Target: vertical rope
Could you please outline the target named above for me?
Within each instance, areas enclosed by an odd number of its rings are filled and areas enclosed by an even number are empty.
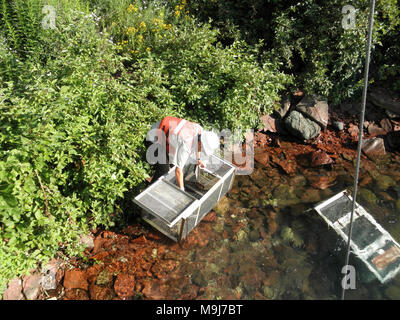
[[[347,248],[346,255],[345,266],[347,266],[349,262],[351,236],[352,236],[353,219],[356,203],[356,198],[358,182],[360,163],[361,153],[363,134],[363,125],[365,116],[366,100],[368,84],[368,80],[370,59],[370,55],[372,40],[372,35],[374,19],[375,4],[375,0],[370,0],[370,10],[369,21],[368,38],[366,48],[366,57],[364,75],[364,84],[362,96],[362,101],[360,117],[359,132],[359,138],[357,152],[357,156],[355,174],[354,182],[353,199],[351,215],[350,220],[350,225],[348,235]],[[346,288],[342,285],[342,294],[341,299],[344,300]]]

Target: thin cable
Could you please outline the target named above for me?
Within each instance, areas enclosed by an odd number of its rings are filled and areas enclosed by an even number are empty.
[[[349,262],[351,236],[352,236],[353,219],[356,203],[356,198],[358,182],[360,163],[361,153],[363,134],[363,125],[365,116],[366,100],[368,84],[369,69],[370,59],[370,55],[372,40],[372,33],[374,21],[375,0],[371,0],[370,3],[369,28],[368,31],[368,40],[366,48],[366,57],[364,75],[364,86],[362,96],[362,101],[360,117],[359,132],[359,137],[357,153],[357,157],[354,182],[353,199],[348,236],[345,267]],[[344,300],[346,288],[342,284],[342,294],[341,299]]]

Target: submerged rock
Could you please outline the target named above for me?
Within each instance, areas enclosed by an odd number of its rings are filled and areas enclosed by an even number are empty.
[[[302,139],[307,140],[312,139],[316,137],[320,134],[321,130],[320,126],[315,122],[311,120],[304,117],[300,112],[296,111],[292,111],[289,115],[285,120],[285,124],[288,130],[294,135]]]
[[[374,193],[368,189],[364,188],[361,188],[360,191],[360,199],[369,204],[375,205],[376,204],[378,200]]]
[[[289,243],[296,247],[302,247],[304,244],[304,242],[298,234],[293,232],[292,228],[288,227],[284,227],[281,232],[281,236],[283,240],[287,243]]]
[[[311,155],[311,166],[314,167],[326,165],[334,163],[333,162],[332,158],[330,158],[328,154],[321,150],[320,150],[313,152]]]
[[[298,203],[300,201],[299,200],[296,196],[293,188],[287,185],[280,185],[274,190],[273,195],[274,198],[277,199],[277,205],[283,207],[293,205]]]

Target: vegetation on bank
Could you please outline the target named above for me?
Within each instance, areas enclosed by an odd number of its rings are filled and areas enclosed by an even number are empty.
[[[340,26],[342,1],[325,2],[310,0],[294,5],[265,0],[218,1],[72,0],[0,0],[0,293],[9,279],[22,274],[57,254],[79,255],[82,251],[80,236],[99,226],[108,228],[120,223],[126,214],[126,205],[134,189],[141,186],[151,170],[145,159],[144,139],[150,124],[167,115],[180,116],[217,129],[245,130],[259,126],[259,115],[271,112],[282,91],[296,87],[323,94],[338,102],[357,93],[362,65],[367,8],[363,1],[355,1],[354,7],[360,8],[358,30],[345,31]],[[376,33],[377,76],[381,79],[399,78],[399,43],[391,40],[399,37],[397,0],[381,1]],[[42,11],[47,4],[55,9],[55,28],[44,28],[43,21],[49,22],[49,11]],[[274,7],[268,21],[256,16],[263,3],[266,8]],[[381,44],[390,54],[382,54]],[[315,27],[309,29],[309,19]]]

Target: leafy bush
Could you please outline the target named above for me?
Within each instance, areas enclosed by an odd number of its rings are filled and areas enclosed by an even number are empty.
[[[15,89],[17,82],[3,80],[0,95],[0,205],[1,227],[0,256],[0,286],[4,288],[6,280],[31,268],[36,262],[44,262],[61,248],[68,254],[77,254],[81,249],[78,241],[79,235],[99,225],[113,226],[122,212],[117,201],[122,199],[126,191],[138,185],[147,177],[148,166],[144,159],[143,141],[149,123],[169,113],[170,109],[160,110],[143,97],[144,86],[134,87],[125,80],[125,73],[118,79],[114,76],[118,70],[123,72],[122,58],[116,54],[116,46],[98,33],[94,16],[73,12],[73,20],[58,18],[58,29],[49,34],[48,42],[52,44],[52,51],[47,53],[48,59],[44,66],[37,61],[14,59],[20,71],[18,86],[25,88],[23,92]],[[137,80],[145,85],[154,81],[153,76],[144,71],[137,74]],[[13,59],[13,54],[3,43],[0,51],[7,53],[6,59]]]
[[[203,20],[213,17],[213,25],[222,28],[222,42],[228,43],[237,38],[239,29],[241,38],[252,44],[257,43],[260,38],[264,40],[264,51],[269,60],[274,59],[283,62],[282,72],[295,75],[295,86],[309,92],[315,92],[328,97],[333,103],[338,103],[349,98],[356,99],[361,91],[365,56],[365,48],[369,10],[369,1],[354,0],[350,1],[339,0],[329,1],[312,0],[298,1],[252,0],[227,1],[197,0],[188,2],[190,10]],[[397,83],[398,67],[398,32],[400,8],[398,0],[383,0],[377,2],[375,19],[372,57],[374,65],[381,71],[370,80],[394,79]],[[353,5],[356,9],[356,29],[344,30],[341,23],[343,16],[341,12],[344,5]]]
[[[207,24],[199,24],[186,13],[183,2],[171,3],[169,9],[158,11],[151,7],[144,8],[137,16],[119,19],[120,31],[113,29],[110,15],[100,16],[101,11],[89,13],[86,1],[74,0],[78,10],[73,9],[72,2],[57,4],[57,29],[17,32],[13,41],[11,28],[0,33],[0,281],[0,293],[9,279],[35,267],[37,263],[44,263],[56,254],[77,255],[83,251],[78,238],[97,226],[110,227],[120,222],[124,213],[121,204],[129,198],[127,194],[142,184],[150,170],[145,158],[144,138],[150,125],[167,115],[187,117],[209,127],[246,129],[257,125],[259,113],[270,111],[279,91],[289,79],[277,71],[277,65],[265,62],[260,66],[256,58],[258,48],[251,50],[242,40],[225,49],[217,41],[218,33]],[[143,35],[143,43],[134,54],[115,41],[137,41],[139,34]],[[126,34],[127,29],[145,21],[147,27],[135,35]],[[111,14],[115,8],[111,2],[104,0],[101,7]],[[29,48],[18,45],[29,37],[35,40]],[[6,11],[19,12],[3,8],[2,22]],[[41,17],[39,5],[35,17]],[[22,23],[12,26],[20,28]],[[128,5],[123,10],[127,12]]]

